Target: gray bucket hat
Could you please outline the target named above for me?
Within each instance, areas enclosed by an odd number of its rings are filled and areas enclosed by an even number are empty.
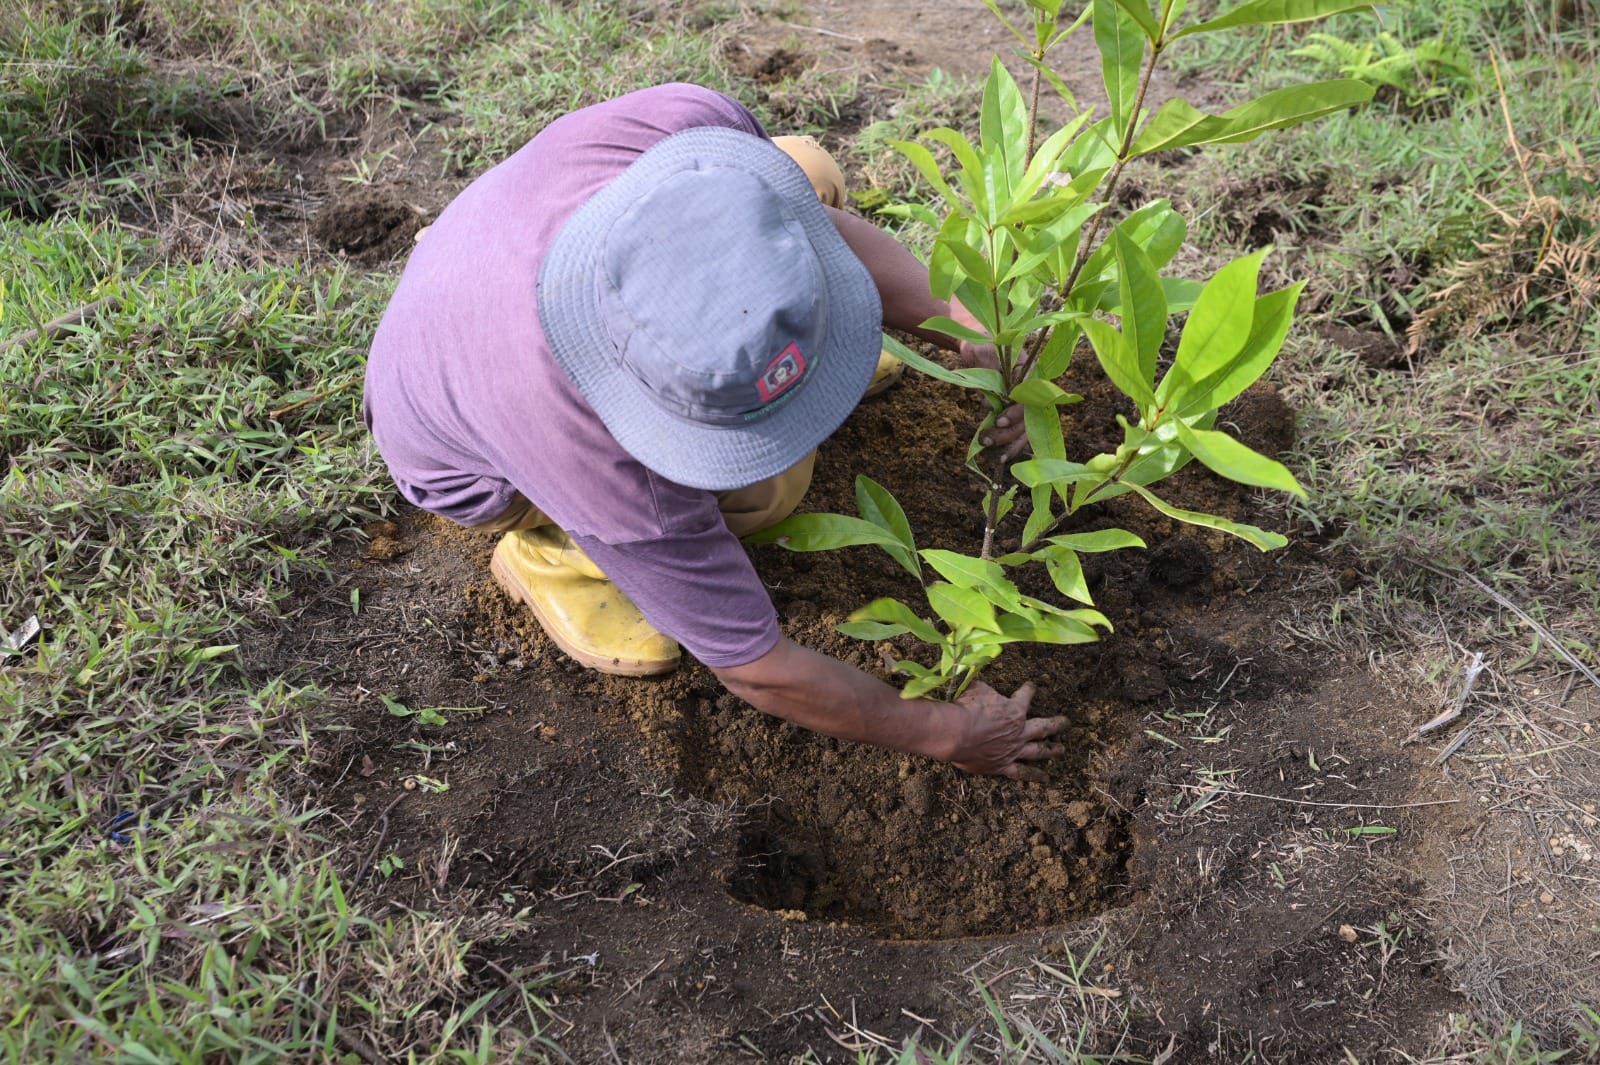
[[[860,400],[873,374],[880,348],[881,308],[873,278],[838,233],[799,166],[768,140],[732,129],[707,126],[675,133],[652,146],[568,219],[546,255],[536,288],[540,320],[555,358],[620,445],[643,465],[677,483],[715,491],[747,486],[789,469],[832,433]]]

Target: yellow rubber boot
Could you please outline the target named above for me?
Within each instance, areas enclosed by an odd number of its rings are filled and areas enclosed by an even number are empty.
[[[899,382],[904,372],[904,363],[895,356],[886,351],[882,351],[874,374],[862,398],[875,396],[889,389]]]
[[[526,604],[553,641],[577,662],[604,673],[629,676],[647,676],[669,672],[679,665],[679,644],[655,630],[639,611],[570,538],[557,527],[550,525],[532,530],[506,533],[495,549],[490,566],[492,576],[506,593]]]

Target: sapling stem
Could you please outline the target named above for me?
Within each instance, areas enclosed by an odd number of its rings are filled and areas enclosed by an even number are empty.
[[[1160,54],[1161,43],[1151,44],[1148,60],[1145,65],[1116,162],[1111,171],[1105,188],[1104,199],[1110,201],[1123,171],[1128,161],[1133,141],[1139,125],[1139,117],[1151,78]],[[1059,292],[1064,300],[1070,294],[1090,254],[1103,223],[1106,211],[1099,211],[1091,221],[1089,230],[1079,247],[1072,270]]]

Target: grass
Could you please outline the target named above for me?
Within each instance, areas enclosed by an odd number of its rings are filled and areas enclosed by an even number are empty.
[[[525,1021],[506,1023],[506,993],[472,986],[463,963],[470,942],[457,925],[411,914],[381,919],[362,913],[328,859],[326,812],[289,803],[285,796],[314,765],[324,696],[314,688],[242,670],[235,645],[252,622],[264,620],[331,531],[374,515],[386,504],[352,393],[364,341],[387,287],[331,268],[238,272],[154,262],[141,242],[65,218],[49,225],[9,225],[0,237],[0,256],[15,266],[7,281],[6,334],[90,299],[115,299],[118,313],[84,330],[6,348],[0,360],[5,389],[0,427],[6,536],[0,554],[0,598],[8,628],[35,614],[45,627],[36,649],[0,666],[0,784],[12,799],[3,825],[0,987],[0,1060],[238,1061],[319,1060],[366,1045],[386,1060],[415,1052],[421,1060],[483,1060],[538,1041],[537,983],[515,989]],[[319,392],[333,393],[278,419],[270,412]],[[498,1014],[489,1028],[479,1016],[494,999]]]
[[[890,144],[935,124],[971,124],[972,83],[936,76],[904,88],[887,108],[860,83],[819,68],[759,90],[726,69],[718,33],[741,5],[698,3],[683,24],[642,3],[420,0],[365,2],[147,0],[139,5],[28,0],[0,25],[0,456],[0,628],[43,622],[37,646],[0,663],[0,897],[0,1061],[559,1061],[537,974],[483,975],[474,951],[515,928],[382,909],[333,857],[348,841],[327,811],[301,803],[338,711],[314,685],[249,669],[237,648],[277,615],[293,580],[313,580],[330,539],[394,505],[358,415],[362,354],[393,279],[307,261],[273,267],[225,252],[168,257],[143,205],[174,200],[228,152],[316,148],[360,115],[393,112],[417,129],[438,124],[455,167],[479,170],[558,113],[655,80],[692,79],[736,93],[777,129],[826,128],[848,113],[862,126],[837,146],[868,208],[915,195],[915,177]],[[1316,499],[1299,517],[1369,575],[1333,601],[1317,632],[1336,645],[1414,635],[1440,677],[1449,646],[1504,646],[1503,664],[1542,650],[1539,637],[1435,571],[1471,572],[1521,604],[1574,655],[1594,665],[1600,596],[1593,560],[1600,545],[1600,328],[1593,313],[1593,262],[1574,262],[1570,276],[1539,275],[1518,304],[1450,307],[1413,356],[1376,369],[1308,327],[1291,339],[1281,383],[1303,416],[1295,464]],[[1510,242],[1480,273],[1494,292],[1534,275],[1524,242],[1544,231],[1510,225],[1533,200],[1553,200],[1562,241],[1588,240],[1600,122],[1592,24],[1502,0],[1462,5],[1392,4],[1385,25],[1400,41],[1455,40],[1476,56],[1472,85],[1417,106],[1404,97],[1163,173],[1210,248],[1240,243],[1259,207],[1296,196],[1281,271],[1319,279],[1311,319],[1403,335],[1485,243]],[[1063,1004],[1025,1016],[980,984],[981,1026],[909,1049],[855,1031],[863,1061],[1106,1061],[1124,1053],[1130,1006],[1106,995],[1087,965],[1099,944],[1077,944],[1028,976],[1023,1000]],[[1432,1061],[1515,1063],[1600,1058],[1600,1018],[1561,999],[1550,1014],[1464,1019]],[[1220,48],[1179,57],[1194,70],[1246,72],[1261,87],[1303,76],[1311,60],[1288,55],[1298,40],[1222,36]],[[2,346],[96,301],[109,310],[54,335]],[[1191,814],[1226,792],[1225,769],[1198,773]],[[1501,64],[1505,105],[1528,171],[1517,168],[1490,56]],[[1357,40],[1365,23],[1347,17],[1327,29]],[[1384,923],[1368,931],[1379,947],[1403,934]],[[1530,726],[1516,750],[1556,735]],[[1198,743],[1205,721],[1172,724]],[[1588,778],[1559,762],[1573,791]]]

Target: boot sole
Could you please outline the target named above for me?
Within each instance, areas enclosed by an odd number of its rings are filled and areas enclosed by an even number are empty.
[[[526,605],[533,614],[545,633],[563,652],[583,666],[611,675],[639,677],[660,675],[674,671],[679,665],[679,658],[663,661],[651,661],[606,657],[583,651],[561,636],[546,617],[534,597],[526,591],[510,571],[497,551],[491,560],[490,572],[495,581],[508,596]]]

